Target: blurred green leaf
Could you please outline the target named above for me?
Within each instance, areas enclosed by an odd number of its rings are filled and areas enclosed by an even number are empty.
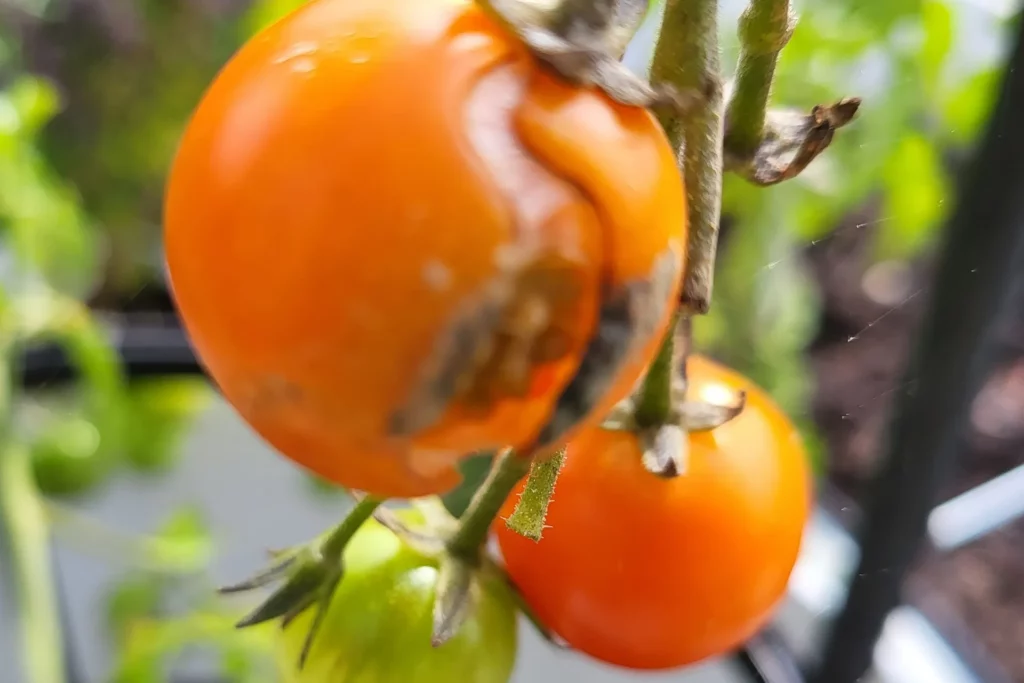
[[[745,197],[736,212],[736,221],[720,255],[714,305],[709,316],[695,328],[697,344],[711,349],[729,363],[747,374],[770,393],[791,413],[801,413],[806,407],[808,376],[803,363],[804,351],[817,329],[820,312],[820,302],[803,264],[802,247],[787,223],[795,205],[804,195],[799,187],[791,184],[763,190]]]
[[[44,494],[59,496],[75,496],[90,492],[110,477],[116,465],[116,459],[108,449],[101,448],[100,434],[94,423],[82,415],[60,415],[48,421],[31,446],[32,467],[37,484]]]
[[[221,664],[221,670],[222,674],[227,680],[235,682],[241,682],[247,680],[252,674],[254,667],[254,663],[250,653],[247,648],[236,646],[226,646],[222,649]]]
[[[153,574],[141,573],[124,577],[108,594],[106,599],[107,627],[116,644],[124,645],[128,638],[133,624],[156,617],[162,601],[163,581]]]
[[[974,74],[945,96],[942,111],[946,131],[953,142],[961,145],[973,141],[988,117],[994,104],[1003,73],[1002,68],[989,68]]]
[[[931,141],[919,133],[907,131],[889,157],[883,172],[884,191],[882,213],[886,220],[879,236],[877,256],[881,258],[897,258],[911,256],[928,244],[946,210],[945,203],[950,194],[949,184],[938,153]]]
[[[223,662],[231,663],[234,672],[242,674],[243,678],[234,680],[269,680],[258,676],[260,670],[249,664],[266,663],[270,643],[268,637],[272,631],[257,629],[238,630],[233,626],[238,616],[221,612],[197,611],[182,616],[155,620],[141,620],[135,623],[120,654],[113,678],[114,683],[147,683],[165,680],[163,673],[176,655],[189,645],[201,645],[221,654]],[[241,662],[248,656],[249,662]],[[224,673],[232,673],[230,667]]]
[[[930,93],[937,93],[946,61],[953,45],[954,35],[954,15],[948,4],[939,0],[925,0],[922,4],[920,20],[924,34],[923,44],[919,53],[920,67]]]
[[[813,473],[817,477],[823,477],[827,474],[828,454],[828,445],[823,438],[817,426],[814,422],[810,414],[794,415],[794,421],[801,435]]]
[[[253,35],[277,21],[306,3],[309,0],[256,0],[251,5],[241,24],[243,34],[247,36]]]
[[[126,401],[126,454],[128,462],[138,471],[148,473],[164,472],[173,465],[180,452],[183,441],[195,419],[211,402],[213,393],[206,381],[200,378],[177,377],[135,381],[128,387]]]
[[[44,124],[48,123],[57,112],[60,106],[60,101],[56,90],[52,84],[37,78],[22,78],[13,82],[6,92],[11,104],[18,113],[20,128],[20,133],[31,138],[37,134]]]
[[[857,0],[847,0],[843,4],[853,14],[869,23],[873,28],[876,40],[886,36],[899,21],[906,19],[916,19],[922,7],[921,0],[875,0],[871,1]]]
[[[168,565],[178,570],[186,570],[190,568],[195,572],[206,566],[212,556],[213,542],[204,519],[200,511],[193,507],[185,507],[172,515],[156,534],[154,548],[158,554],[153,559],[156,565]]]
[[[122,641],[118,659],[111,676],[111,683],[166,683],[166,659],[184,646],[185,640],[174,622],[166,622],[153,619],[137,619],[130,623]]]
[[[26,335],[34,341],[53,340],[60,344],[67,353],[72,366],[80,372],[80,379],[75,388],[80,404],[80,412],[91,421],[99,438],[98,449],[107,460],[120,461],[124,454],[127,411],[127,381],[117,352],[103,327],[80,302],[43,290],[34,295],[19,297],[18,302]]]
[[[22,268],[34,270],[45,276],[50,286],[65,292],[83,293],[93,277],[96,255],[93,240],[72,190],[56,178],[36,148],[36,132],[51,119],[58,106],[56,91],[51,84],[37,78],[19,77],[0,93],[0,228],[6,229],[10,244]]]

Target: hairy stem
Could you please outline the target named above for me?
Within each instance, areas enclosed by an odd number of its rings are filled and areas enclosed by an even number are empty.
[[[723,111],[718,34],[718,8],[716,0],[667,0],[659,39],[655,49],[651,70],[652,82],[669,84],[679,91],[701,93],[698,101],[681,112],[664,111],[660,115],[660,120],[669,138],[679,151],[687,192],[689,219],[688,255],[682,299],[683,315],[707,313],[711,300],[720,213],[723,163]]]
[[[530,466],[530,460],[517,455],[510,449],[506,449],[497,456],[487,477],[474,495],[466,511],[460,519],[458,528],[448,542],[448,549],[451,555],[467,561],[476,562],[479,558],[480,550],[486,541],[490,526],[514,488],[528,473]]]
[[[740,54],[735,82],[726,110],[727,125],[725,143],[731,155],[741,158],[751,158],[763,139],[768,100],[779,54],[789,40],[796,22],[788,0],[753,0],[741,15],[739,23]]]
[[[548,509],[558,477],[565,461],[565,449],[562,448],[549,458],[536,460],[531,466],[526,485],[513,512],[506,521],[508,528],[534,541],[539,541],[542,536]]]

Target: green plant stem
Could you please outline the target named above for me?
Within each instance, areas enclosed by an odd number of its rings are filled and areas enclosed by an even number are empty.
[[[340,560],[345,547],[354,535],[373,514],[376,509],[383,503],[382,499],[369,496],[358,499],[356,504],[340,524],[331,531],[320,545],[320,552],[324,558]]]
[[[671,142],[679,151],[687,190],[689,229],[687,261],[682,298],[683,315],[704,314],[710,306],[720,214],[723,161],[723,111],[718,34],[718,6],[716,0],[667,0],[661,30],[652,61],[651,76],[653,83],[669,83],[679,91],[699,93],[698,101],[681,112],[661,112],[660,120]]]
[[[677,312],[674,316],[660,348],[647,370],[636,398],[634,416],[638,427],[649,428],[664,425],[671,415],[674,378],[677,365],[675,337],[681,315]]]
[[[740,54],[735,82],[726,110],[727,125],[725,143],[731,156],[750,159],[760,146],[763,137],[768,102],[779,54],[788,42],[793,30],[795,20],[788,0],[752,0],[739,20]]]
[[[42,508],[54,536],[86,553],[90,553],[107,560],[115,560],[149,571],[170,574],[192,574],[200,568],[196,562],[182,560],[175,542],[159,537],[131,535],[110,528],[70,507],[44,500]]]
[[[525,487],[512,513],[505,522],[508,528],[523,536],[538,542],[542,536],[548,509],[558,477],[564,464],[566,454],[564,447],[548,458],[536,460],[531,466]]]
[[[510,449],[506,449],[497,456],[487,477],[474,495],[465,513],[461,516],[458,528],[447,543],[449,553],[457,558],[474,563],[478,561],[481,549],[486,541],[491,525],[514,488],[527,474],[530,468],[530,460],[519,456]]]
[[[64,679],[62,647],[63,639],[49,549],[50,536],[40,494],[34,481],[28,448],[16,441],[12,432],[14,389],[12,359],[15,346],[10,338],[0,338],[0,520],[10,562],[13,589],[9,594],[16,596],[23,646],[26,680],[32,683],[62,683]],[[0,336],[7,332],[0,325]]]
[[[707,313],[711,301],[721,204],[723,161],[723,107],[720,77],[720,50],[718,42],[718,0],[667,0],[660,33],[651,65],[652,82],[669,84],[681,92],[698,92],[703,96],[683,111],[661,111],[659,119],[670,141],[677,150],[687,192],[689,233],[681,308],[645,376],[638,395],[635,416],[640,426],[651,427],[665,423],[672,411],[672,391],[677,362],[675,343],[676,327],[692,315]],[[690,347],[686,342],[680,355],[683,363]]]
[[[3,517],[13,570],[15,590],[17,596],[27,678],[32,683],[61,683],[64,679],[62,647],[63,636],[60,624],[49,550],[49,535],[38,491],[33,480],[28,449],[19,444],[9,442],[0,454],[0,513]]]

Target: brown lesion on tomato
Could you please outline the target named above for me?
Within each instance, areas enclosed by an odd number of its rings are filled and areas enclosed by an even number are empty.
[[[669,248],[656,259],[649,276],[620,283],[607,283],[597,325],[576,374],[560,395],[549,418],[535,440],[533,450],[540,450],[555,443],[602,402],[625,366],[648,344],[652,342],[672,301],[673,289],[680,275],[682,260],[679,248]]]
[[[389,429],[394,436],[411,435],[436,426],[450,409],[457,407],[466,416],[484,418],[505,400],[525,398],[530,391],[538,369],[568,357],[577,347],[567,323],[579,319],[582,294],[580,264],[553,252],[495,280],[479,299],[466,306],[455,318],[433,351],[413,394],[392,416]]]

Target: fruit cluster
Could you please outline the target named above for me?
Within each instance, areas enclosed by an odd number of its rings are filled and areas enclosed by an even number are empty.
[[[727,651],[758,631],[784,592],[811,502],[806,458],[796,429],[766,395],[743,377],[696,354],[670,364],[669,409],[652,419],[641,394],[653,384],[645,374],[671,339],[687,261],[687,198],[675,150],[654,114],[635,99],[653,90],[620,80],[585,78],[527,41],[492,4],[462,0],[314,0],[257,35],[234,56],[207,91],[184,134],[168,182],[165,218],[166,256],[174,299],[197,354],[225,398],[261,437],[290,459],[333,483],[361,492],[354,514],[326,538],[290,553],[246,589],[283,577],[286,584],[243,623],[283,619],[289,676],[301,681],[507,681],[515,659],[515,600],[549,636],[605,662],[635,669],[676,668]],[[441,511],[433,497],[459,486],[461,461],[480,452],[500,452],[490,476],[459,520]],[[557,495],[544,494],[536,541],[502,523],[531,494],[530,467],[557,477]],[[385,498],[414,499],[418,512],[397,515],[377,505]],[[500,562],[482,550],[492,528],[501,544]]]

